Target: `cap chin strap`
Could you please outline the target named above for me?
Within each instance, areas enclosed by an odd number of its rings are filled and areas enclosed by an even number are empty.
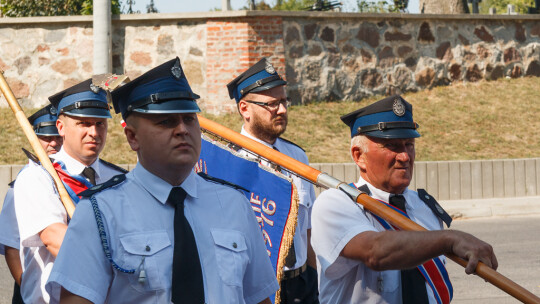
[[[269,77],[261,79],[260,79],[256,81],[252,84],[240,90],[240,93],[242,96],[250,91],[267,83],[277,80],[281,80],[281,77],[278,75],[274,75]]]
[[[64,107],[60,110],[60,114],[65,113],[74,109],[91,108],[98,108],[105,109],[109,110],[109,106],[107,103],[99,101],[80,101],[79,102],[75,102],[75,103]]]
[[[380,122],[377,124],[359,127],[357,129],[357,133],[360,134],[373,131],[382,131],[390,129],[416,129],[420,126],[415,122]]]
[[[45,122],[41,122],[36,125],[34,125],[34,131],[37,132],[40,128],[45,127],[52,126],[56,126],[56,121],[47,121]]]
[[[137,100],[131,104],[127,107],[127,111],[130,112],[138,108],[151,104],[155,104],[173,100],[185,99],[194,100],[201,98],[199,95],[186,91],[178,91],[176,92],[170,92],[158,93],[152,94],[148,96]]]

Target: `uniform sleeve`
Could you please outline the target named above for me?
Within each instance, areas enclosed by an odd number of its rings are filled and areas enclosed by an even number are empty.
[[[311,217],[314,201],[315,203],[316,197],[314,187],[311,183],[303,179],[300,179],[302,183],[303,191],[305,191],[304,196],[304,200],[305,200],[304,204],[307,208],[308,213],[307,216],[307,229],[311,229],[312,227]],[[310,165],[309,162],[307,155],[302,151],[301,155],[299,158],[300,161],[307,165]]]
[[[62,204],[55,189],[52,178],[49,175],[41,166],[35,165],[30,165],[19,174],[15,183],[14,190],[15,208],[21,242],[22,245],[28,247],[35,247],[44,246],[38,234],[44,229],[50,225],[56,223],[67,223],[67,217],[65,209]]]
[[[244,298],[247,304],[254,303],[258,303],[275,293],[279,289],[274,268],[272,267],[260,229],[250,205],[246,198],[242,194],[239,196],[244,202],[244,211],[247,223],[245,232],[248,243],[249,255],[250,259],[245,272],[243,280],[244,292]]]
[[[329,279],[336,279],[347,273],[354,266],[361,262],[341,257],[340,253],[353,237],[365,231],[376,231],[375,228],[366,216],[361,206],[351,200],[347,195],[340,191],[335,189],[331,189],[321,193],[315,202],[312,217],[312,246],[316,254],[317,260],[320,265],[322,273]]]
[[[6,194],[3,205],[2,210],[0,214],[0,254],[5,255],[5,245],[19,250],[19,234],[17,221],[14,206],[14,197],[13,188],[9,188]]]
[[[72,293],[96,303],[104,303],[108,292],[108,289],[112,279],[112,272],[111,265],[105,256],[101,242],[92,206],[88,200],[81,200],[78,205],[71,220],[60,250],[55,262],[46,286],[48,293],[59,285]]]
[[[312,227],[312,223],[311,219],[312,213],[313,205],[316,199],[316,197],[313,185],[309,183],[308,189],[309,193],[309,198],[311,202],[310,208],[308,208],[308,225],[307,229],[311,229]]]

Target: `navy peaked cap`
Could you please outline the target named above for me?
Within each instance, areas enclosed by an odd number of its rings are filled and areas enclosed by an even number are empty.
[[[251,92],[258,92],[270,89],[279,86],[288,84],[276,71],[270,62],[265,58],[261,59],[261,60],[230,82],[227,86],[229,93],[231,99],[235,98],[237,103],[247,94]]]
[[[39,136],[59,136],[58,130],[56,126],[56,123],[58,116],[57,110],[50,104],[34,113],[28,119],[30,123],[33,127],[35,133]]]
[[[351,138],[357,135],[364,135],[381,138],[416,138],[422,136],[417,132],[418,124],[413,121],[413,114],[412,105],[406,101],[399,95],[395,95],[390,97],[385,98],[365,107],[345,115],[340,119],[351,128]]]
[[[54,107],[58,110],[58,114],[64,114],[72,116],[81,117],[111,118],[106,92],[92,83],[92,79],[88,79],[48,98],[49,100]]]
[[[195,113],[201,111],[195,100],[201,97],[193,92],[186,78],[180,63],[180,59],[177,57],[154,68],[130,82],[118,88],[112,92],[113,105],[116,113],[121,113],[124,120],[132,112],[152,114],[175,113]]]

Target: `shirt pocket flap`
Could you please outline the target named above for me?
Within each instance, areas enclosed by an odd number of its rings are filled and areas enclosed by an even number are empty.
[[[147,256],[152,255],[171,245],[171,242],[166,231],[159,231],[155,232],[133,233],[129,234],[120,236],[120,241],[125,250],[129,253],[135,255],[143,256]]]
[[[245,238],[241,232],[232,230],[212,229],[211,233],[215,244],[219,246],[235,252],[243,251],[247,249]]]

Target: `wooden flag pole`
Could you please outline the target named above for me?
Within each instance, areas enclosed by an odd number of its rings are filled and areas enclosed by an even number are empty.
[[[41,145],[37,136],[19,104],[16,99],[3,74],[3,70],[0,70],[0,88],[15,116],[19,124],[23,130],[41,164],[47,171],[50,174],[54,181],[62,202],[69,216],[72,217],[75,207],[69,195],[52,164],[47,154]]]

